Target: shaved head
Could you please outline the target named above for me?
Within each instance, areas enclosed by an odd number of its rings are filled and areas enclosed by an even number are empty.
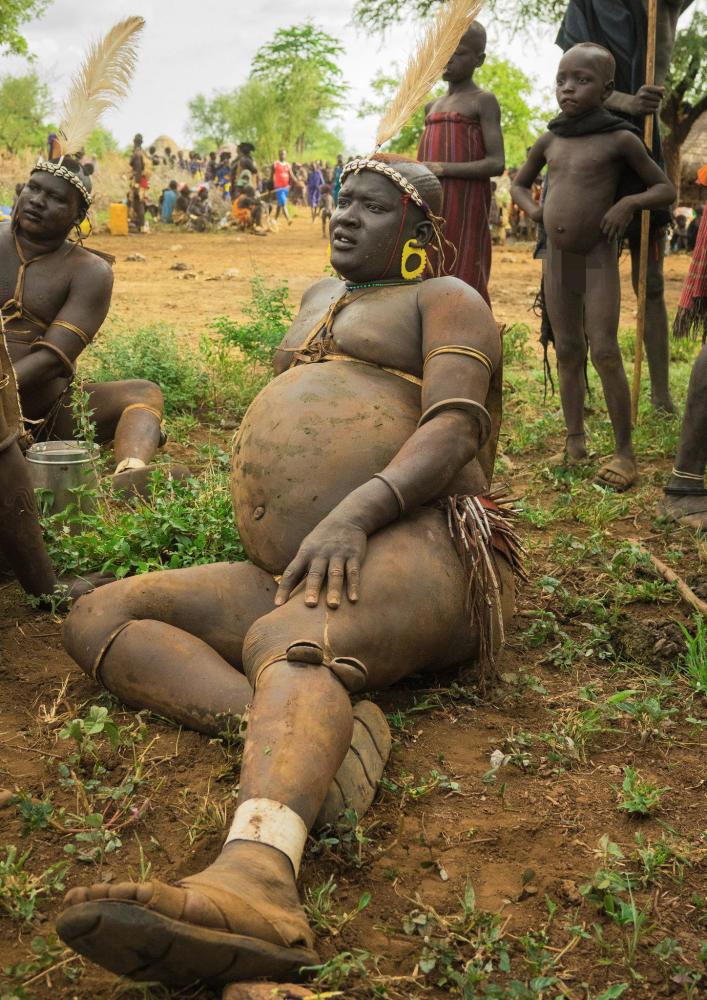
[[[583,55],[591,59],[592,62],[601,73],[604,82],[613,82],[615,74],[616,65],[614,57],[610,51],[604,47],[598,44],[590,42],[581,42],[568,49],[563,58],[572,55]]]
[[[474,21],[464,34],[460,41],[465,41],[473,45],[477,52],[485,52],[487,39],[486,30],[480,22]]]

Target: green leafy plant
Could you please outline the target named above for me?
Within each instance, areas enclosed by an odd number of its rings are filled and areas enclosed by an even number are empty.
[[[663,794],[671,789],[667,787],[660,788],[652,783],[641,780],[635,768],[626,765],[623,770],[624,776],[619,797],[620,798],[619,807],[632,815],[646,816],[653,812],[659,806]]]
[[[222,316],[209,325],[223,344],[240,349],[248,360],[267,365],[271,364],[273,352],[282,340],[292,321],[293,315],[288,301],[289,291],[287,281],[282,281],[270,289],[261,277],[257,276],[251,280],[251,301],[243,306],[243,311],[246,317],[246,321],[238,322]]]
[[[703,616],[695,615],[694,620],[694,634],[680,624],[685,642],[685,652],[680,656],[679,669],[688,681],[695,695],[707,698],[707,624]]]
[[[13,844],[5,848],[4,857],[0,855],[0,907],[12,920],[22,922],[31,922],[37,914],[38,904],[65,890],[66,862],[57,862],[38,874],[34,874],[27,869],[27,863],[31,853],[31,848],[21,854]]]

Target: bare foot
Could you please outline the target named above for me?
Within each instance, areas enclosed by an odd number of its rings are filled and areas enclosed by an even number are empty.
[[[651,395],[651,403],[652,407],[657,413],[665,415],[674,415],[677,411],[669,392],[665,395],[652,392]]]
[[[631,457],[615,455],[613,457],[601,465],[594,480],[595,483],[605,488],[609,488],[618,492],[624,492],[633,486],[638,480],[638,472],[635,459]]]
[[[566,437],[565,446],[563,451],[552,456],[547,462],[552,466],[561,466],[568,467],[577,466],[585,464],[589,457],[586,445],[586,435],[582,433],[580,434],[568,434]]]
[[[228,844],[214,864],[172,886],[160,882],[104,884],[72,889],[65,898],[66,909],[59,916],[56,929],[65,944],[111,971],[138,980],[154,980],[177,987],[196,982],[218,985],[264,977],[274,980],[297,979],[300,967],[318,963],[314,940],[299,900],[290,862],[283,854],[267,846],[245,842]]]
[[[685,526],[700,530],[707,531],[707,490],[702,490],[701,492],[687,493],[681,491],[683,495],[677,495],[677,491],[666,492],[663,499],[656,507],[656,513],[659,517],[674,521]]]

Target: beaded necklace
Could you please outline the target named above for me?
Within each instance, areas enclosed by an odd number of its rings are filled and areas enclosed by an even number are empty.
[[[402,279],[398,280],[394,279],[374,281],[361,283],[353,283],[345,282],[346,292],[375,287],[381,287],[409,285],[420,283],[421,279],[412,279],[414,280]]]

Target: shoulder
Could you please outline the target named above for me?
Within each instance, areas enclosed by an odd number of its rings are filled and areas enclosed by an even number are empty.
[[[317,299],[323,298],[327,293],[332,300],[339,295],[344,289],[344,284],[340,279],[333,277],[326,277],[315,282],[306,289],[302,296],[301,303],[301,308],[310,304]]]
[[[105,292],[109,294],[113,286],[113,271],[111,265],[105,260],[80,246],[76,246],[71,252],[72,283],[79,288],[90,288],[95,293]]]
[[[637,134],[625,129],[620,129],[611,134],[618,149],[623,153],[631,153],[644,152],[648,155],[643,141]]]
[[[500,105],[495,95],[489,91],[479,90],[475,96],[477,107],[480,113],[496,113],[500,114]]]
[[[483,347],[494,359],[500,352],[500,339],[497,325],[488,305],[478,292],[464,281],[452,275],[425,280],[419,289],[418,304],[424,325],[428,321],[434,325],[443,324],[446,342],[468,342],[473,345]]]

